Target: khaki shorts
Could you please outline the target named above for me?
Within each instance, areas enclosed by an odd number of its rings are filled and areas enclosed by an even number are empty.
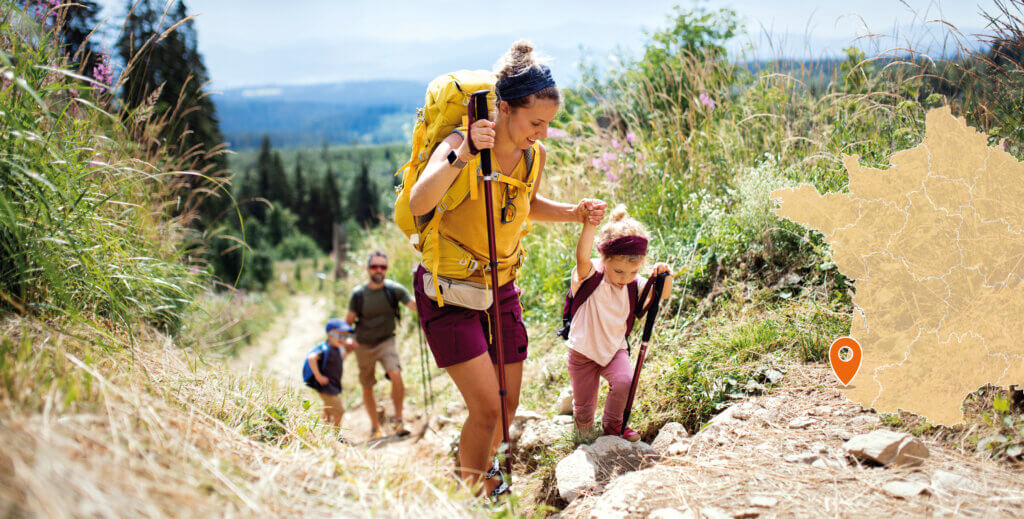
[[[324,404],[323,411],[330,422],[335,425],[339,424],[345,412],[344,407],[338,395],[333,395],[317,392]]]
[[[400,361],[397,349],[395,338],[391,337],[374,346],[360,345],[355,351],[358,363],[360,384],[365,387],[374,385],[376,381],[375,374],[376,363],[380,362],[386,372],[400,371]]]

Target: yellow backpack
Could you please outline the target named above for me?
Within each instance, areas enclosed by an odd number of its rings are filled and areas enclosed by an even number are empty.
[[[487,262],[474,262],[471,254],[456,245],[449,243],[424,248],[425,244],[432,242],[437,245],[441,217],[468,198],[475,200],[479,197],[478,182],[479,156],[470,161],[446,192],[429,218],[413,216],[409,208],[410,193],[436,147],[456,129],[465,129],[467,123],[468,107],[472,93],[481,90],[489,90],[488,105],[492,108],[496,102],[494,87],[496,79],[492,72],[462,70],[440,76],[431,81],[426,92],[424,106],[418,111],[413,133],[411,159],[396,172],[396,176],[404,174],[402,185],[397,188],[398,194],[394,208],[394,218],[396,223],[417,250],[424,254],[423,262],[432,273],[439,305],[443,307],[443,299],[437,285],[439,276],[465,280],[475,268],[483,268]],[[531,188],[537,176],[532,149],[525,156],[529,177],[525,184],[501,175],[497,180]],[[466,269],[468,262],[477,266],[472,269]]]

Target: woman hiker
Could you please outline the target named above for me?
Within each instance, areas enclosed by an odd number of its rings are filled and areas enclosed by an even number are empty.
[[[502,439],[496,348],[491,339],[488,313],[446,303],[441,307],[424,292],[424,275],[431,275],[422,264],[414,275],[415,295],[422,327],[437,364],[451,376],[469,409],[459,440],[458,474],[471,488],[484,478],[482,491],[491,498],[508,491],[494,456]],[[491,150],[493,170],[523,182],[528,178],[527,163],[534,163],[542,174],[547,155],[541,142],[560,107],[561,96],[548,67],[535,61],[532,44],[522,40],[515,43],[497,65],[497,111],[492,120],[480,119],[472,124],[470,134],[476,150]],[[584,199],[574,205],[552,201],[538,194],[539,176],[530,191],[491,181],[495,207],[495,237],[497,254],[502,335],[506,375],[508,420],[514,415],[520,395],[523,362],[527,356],[527,334],[523,323],[518,289],[515,284],[521,255],[521,229],[528,216],[532,221],[601,223],[606,205],[602,200]],[[431,213],[474,154],[461,132],[453,132],[435,149],[410,194],[409,208],[416,217]],[[458,243],[482,266],[489,262],[484,196],[477,196],[444,213],[440,228],[441,239]],[[490,275],[481,268],[467,280],[488,284]]]

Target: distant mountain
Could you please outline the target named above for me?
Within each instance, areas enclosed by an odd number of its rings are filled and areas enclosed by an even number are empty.
[[[391,80],[375,80],[311,85],[262,86],[230,89],[214,96],[222,131],[234,150],[258,147],[264,133],[270,136],[275,147],[319,146],[325,139],[332,144],[371,144],[407,140],[416,110],[422,103],[427,84],[413,81]]]

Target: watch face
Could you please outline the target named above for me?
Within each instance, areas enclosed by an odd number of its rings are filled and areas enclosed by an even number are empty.
[[[450,150],[447,156],[447,159],[450,165],[455,163],[457,159],[457,155],[455,151],[454,150]]]

